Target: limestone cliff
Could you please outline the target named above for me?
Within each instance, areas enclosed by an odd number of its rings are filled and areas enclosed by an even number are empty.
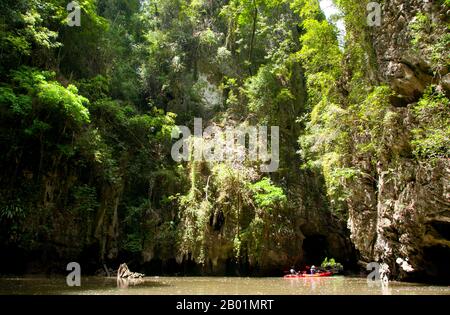
[[[387,84],[395,92],[391,99],[391,111],[396,114],[395,127],[384,131],[387,135],[384,142],[385,147],[376,167],[368,165],[366,171],[377,176],[371,181],[361,180],[353,187],[349,205],[349,220],[348,225],[352,233],[351,237],[364,262],[375,261],[388,263],[391,278],[401,279],[438,280],[448,281],[450,277],[449,267],[450,263],[450,160],[444,156],[436,157],[433,161],[418,159],[411,154],[411,132],[420,122],[413,116],[413,108],[423,95],[425,90],[429,85],[434,84],[439,92],[449,94],[448,47],[440,47],[444,51],[444,62],[435,59],[435,50],[439,48],[440,40],[446,35],[450,8],[441,1],[395,0],[382,3],[382,19],[381,26],[371,28],[371,38],[378,66],[377,73],[381,84]],[[420,19],[423,26],[415,27]]]

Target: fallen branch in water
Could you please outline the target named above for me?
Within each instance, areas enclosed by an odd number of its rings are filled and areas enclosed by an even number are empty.
[[[117,273],[117,278],[121,278],[124,279],[124,278],[128,279],[132,279],[143,278],[144,276],[144,274],[139,273],[135,272],[131,272],[126,264],[127,263],[124,263],[120,265]]]

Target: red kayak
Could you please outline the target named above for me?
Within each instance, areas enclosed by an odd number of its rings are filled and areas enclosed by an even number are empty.
[[[323,277],[329,277],[333,275],[333,273],[331,272],[319,272],[321,273],[309,274],[304,273],[295,275],[296,274],[289,274],[284,276],[284,278],[290,279],[294,278],[298,278]]]

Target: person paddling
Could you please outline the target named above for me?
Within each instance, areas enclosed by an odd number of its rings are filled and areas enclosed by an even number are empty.
[[[294,266],[291,266],[290,273],[292,275],[296,275],[299,273],[295,270]]]

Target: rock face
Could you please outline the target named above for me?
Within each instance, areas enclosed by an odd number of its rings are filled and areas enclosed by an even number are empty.
[[[414,273],[431,277],[439,277],[450,278],[448,268],[450,261],[450,205],[448,201],[450,196],[450,162],[443,160],[439,161],[434,167],[423,165],[418,165],[406,160],[400,163],[392,171],[384,171],[380,174],[377,226],[378,237],[375,246],[375,257],[390,265],[392,274],[402,277],[408,277],[408,273]]]
[[[419,99],[428,85],[434,84],[448,95],[449,89],[449,76],[447,67],[436,68],[432,62],[429,47],[445,26],[448,21],[449,7],[438,1],[421,1],[417,0],[403,1],[397,0],[385,2],[382,8],[382,26],[372,29],[372,39],[378,66],[380,81],[390,86],[397,93],[392,99],[393,110],[397,115],[397,123],[392,140],[386,143],[386,155],[380,160],[376,170],[371,169],[368,173],[377,174],[377,178],[372,181],[361,180],[355,188],[349,205],[349,218],[348,225],[351,232],[351,238],[361,255],[361,260],[365,262],[377,261],[388,264],[391,278],[402,279],[450,282],[450,159],[441,157],[430,163],[421,162],[411,156],[408,146],[411,139],[410,131],[414,128],[411,108]],[[426,14],[434,24],[434,30],[418,48],[413,47],[410,26],[416,21],[418,13]],[[389,152],[397,151],[397,157],[394,162]]]
[[[385,2],[382,6],[382,23],[380,27],[374,27],[372,37],[379,69],[378,73],[381,81],[388,82],[397,95],[392,100],[393,106],[405,106],[418,100],[426,87],[430,84],[441,84],[448,89],[448,69],[442,66],[436,69],[433,64],[433,53],[432,46],[440,36],[446,33],[446,25],[449,15],[450,8],[439,1],[425,0],[394,0]],[[415,34],[412,30],[418,24],[424,32],[423,36]],[[420,16],[426,16],[427,20],[420,22]],[[416,36],[415,47],[411,44]],[[433,72],[437,70],[439,75],[435,76]]]

